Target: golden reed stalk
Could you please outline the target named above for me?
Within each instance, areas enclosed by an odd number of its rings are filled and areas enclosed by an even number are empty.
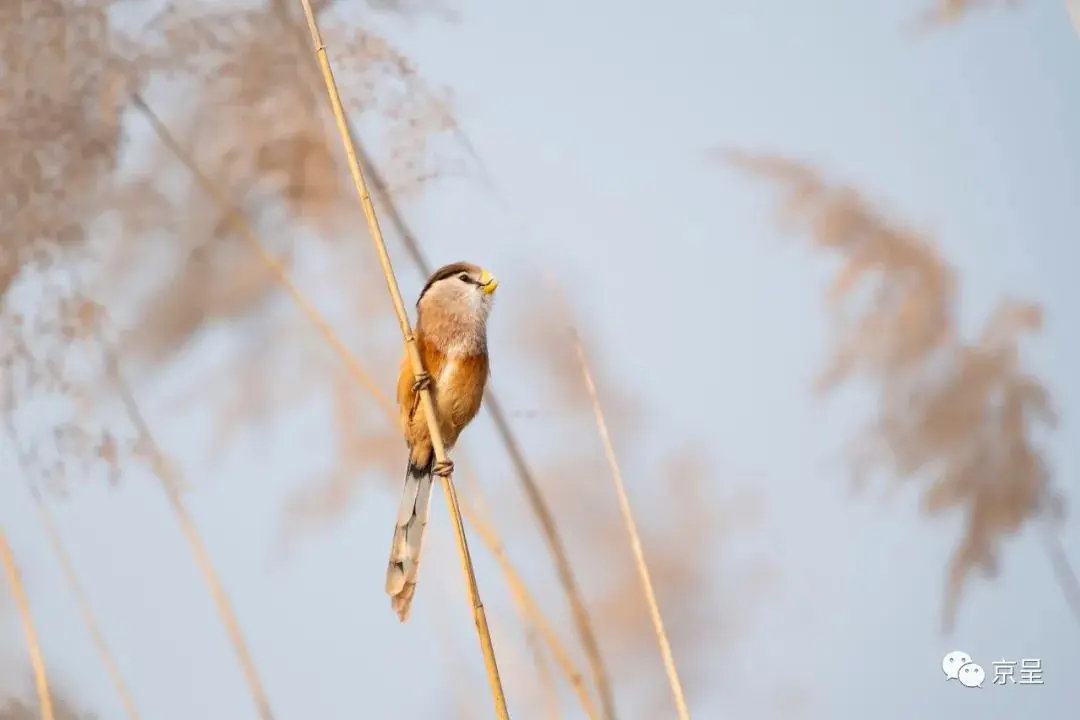
[[[18,568],[4,532],[0,529],[0,561],[4,566],[12,594],[15,600],[23,628],[26,643],[31,662],[42,720],[55,720],[55,716],[42,653],[27,599]]]
[[[600,436],[630,540],[638,573],[641,580],[647,604],[677,711],[679,720],[690,720],[690,713],[657,600],[634,516],[625,487],[606,421],[583,345],[576,330],[571,327],[572,339],[582,374],[592,406],[595,420]]]
[[[353,179],[386,280],[414,374],[418,379],[425,373],[422,362],[370,196],[356,154],[340,97],[313,9],[309,0],[300,0],[308,23],[313,46],[326,87],[327,93],[344,147]],[[510,720],[485,612],[481,599],[470,555],[456,492],[452,478],[448,475],[444,480],[443,485],[452,519],[462,566],[466,577],[476,625],[497,715],[501,720]],[[440,432],[430,389],[425,387],[420,392],[422,405],[429,428],[436,462],[445,463],[448,458]]]
[[[634,516],[625,487],[589,362],[578,332],[572,321],[572,316],[554,275],[548,270],[545,275],[557,298],[570,333],[570,337],[592,407],[594,416],[630,540],[636,566],[642,585],[650,616],[660,649],[679,720],[689,720],[690,714],[684,691],[664,625]],[[459,137],[479,166],[487,189],[517,224],[523,237],[528,237],[527,227],[521,217],[499,190],[492,175],[475,150],[473,145],[464,132],[459,130]]]
[[[130,388],[126,383],[121,373],[118,359],[106,341],[101,326],[94,327],[104,354],[109,378],[117,389],[127,413],[135,426],[140,445],[149,453],[153,464],[153,470],[160,482],[187,542],[232,644],[257,710],[261,720],[273,720],[274,716],[268,698],[234,610],[199,532],[182,495],[183,484],[174,467],[165,456],[156,442]]]
[[[45,500],[38,489],[31,483],[30,489],[38,514],[68,585],[77,604],[83,620],[120,699],[129,720],[141,720],[136,704],[109,646],[102,629],[91,606],[53,520]]]
[[[556,661],[577,695],[588,720],[596,720],[600,717],[580,671],[575,665],[568,650],[562,643],[553,627],[542,611],[539,603],[526,586],[524,580],[510,561],[501,542],[495,534],[494,528],[474,510],[466,506],[464,512],[470,523],[489,548],[500,567],[522,615],[545,640]]]
[[[37,514],[82,616],[84,622],[121,701],[129,720],[141,720],[136,705],[84,590],[51,513],[46,500],[33,478],[34,472],[32,459],[23,447],[13,420],[12,413],[15,401],[14,376],[9,371],[6,375],[6,403],[3,409],[7,436],[17,456],[20,468],[23,473],[27,489],[34,503]],[[46,371],[59,383],[60,379],[55,367],[48,363],[44,363]]]

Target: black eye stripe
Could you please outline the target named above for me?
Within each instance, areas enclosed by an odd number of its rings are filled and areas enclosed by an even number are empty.
[[[479,282],[470,277],[468,274],[463,273],[458,276],[460,280],[470,284],[479,285]]]

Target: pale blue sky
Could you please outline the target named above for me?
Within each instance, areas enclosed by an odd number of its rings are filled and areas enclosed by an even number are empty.
[[[1070,616],[1032,531],[1005,545],[1001,579],[971,584],[953,639],[938,636],[943,570],[959,528],[955,521],[921,519],[910,493],[884,504],[852,499],[831,458],[866,410],[864,397],[825,406],[812,402],[808,388],[828,349],[820,298],[830,264],[777,233],[770,220],[772,190],[707,161],[714,146],[793,155],[816,161],[831,176],[865,190],[895,216],[935,234],[963,280],[963,321],[977,326],[1003,293],[1044,303],[1047,328],[1031,345],[1030,361],[1051,387],[1064,419],[1050,446],[1058,483],[1073,495],[1080,469],[1078,292],[1068,289],[1080,261],[1075,242],[1080,223],[1080,46],[1061,3],[1030,3],[1016,12],[989,12],[917,40],[905,31],[921,3],[844,1],[650,4],[555,0],[537,5],[460,0],[458,24],[385,25],[430,79],[454,87],[459,117],[543,254],[575,280],[572,304],[589,319],[589,342],[609,360],[617,384],[632,384],[646,399],[653,455],[691,433],[768,497],[766,520],[739,548],[768,557],[781,579],[735,646],[716,650],[717,687],[691,699],[696,718],[775,717],[778,690],[807,696],[802,718],[1063,718],[1080,702],[1080,628]],[[459,581],[437,588],[456,568],[440,497],[414,620],[399,627],[380,588],[394,502],[390,494],[367,491],[340,523],[303,543],[284,565],[270,562],[284,494],[328,452],[317,414],[289,419],[298,434],[256,435],[219,467],[187,461],[196,490],[190,502],[241,617],[279,718],[357,718],[352,699],[362,695],[371,718],[447,717],[436,708],[456,682],[442,666],[440,625],[456,620],[456,643],[475,681],[479,662]],[[86,484],[58,511],[65,537],[146,718],[158,720],[254,718],[239,672],[160,492],[148,476],[132,476],[120,492]],[[453,180],[407,206],[413,223],[436,263],[471,258],[497,270],[506,311],[492,316],[492,351],[512,357],[514,287],[526,287],[533,250],[516,237],[518,225],[476,186]],[[9,483],[0,517],[24,566],[46,653],[56,674],[105,719],[122,716],[20,485]],[[966,691],[942,680],[939,658],[955,646],[984,661],[1041,657],[1047,684]],[[160,403],[150,414],[165,447],[185,456],[200,444],[192,419],[172,422]],[[688,387],[684,364],[693,340],[724,364],[697,392]],[[496,370],[495,385],[515,405],[515,373]],[[647,514],[651,492],[629,472],[633,500]],[[1080,563],[1080,532],[1072,521],[1065,535],[1066,548]],[[492,448],[484,418],[465,446]],[[636,290],[658,275],[676,279],[668,291]],[[419,281],[401,262],[403,291],[413,297]],[[480,562],[481,581],[496,587],[492,564]],[[6,445],[0,472],[14,472]]]

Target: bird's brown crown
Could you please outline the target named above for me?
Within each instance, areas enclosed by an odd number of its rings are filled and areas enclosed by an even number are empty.
[[[454,276],[460,273],[467,273],[471,275],[478,275],[482,272],[481,268],[473,264],[465,262],[456,262],[443,267],[433,273],[427,281],[421,291],[417,301],[417,305],[424,296],[435,283]]]

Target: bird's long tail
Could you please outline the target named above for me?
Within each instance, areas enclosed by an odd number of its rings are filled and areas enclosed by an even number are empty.
[[[391,596],[391,605],[402,623],[408,619],[414,593],[424,533],[430,514],[430,503],[433,486],[432,472],[434,457],[431,453],[425,463],[420,463],[410,458],[400,502],[386,576],[386,593]]]

